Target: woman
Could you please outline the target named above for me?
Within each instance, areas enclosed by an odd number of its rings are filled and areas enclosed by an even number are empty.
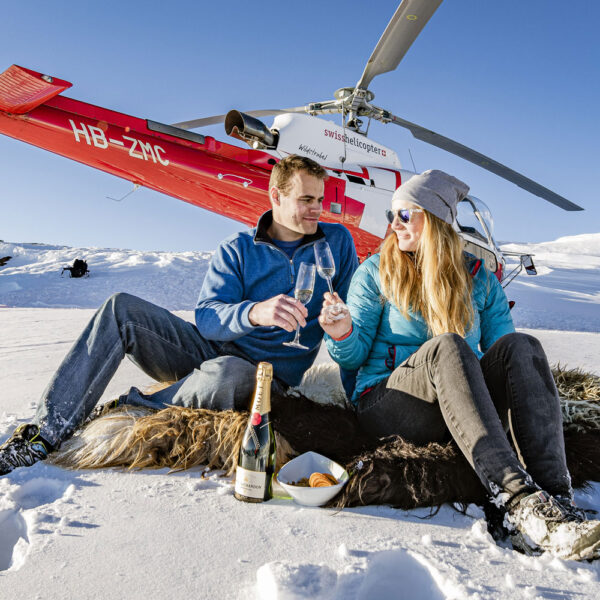
[[[378,436],[397,434],[414,443],[443,442],[453,438],[487,489],[493,502],[506,511],[514,545],[529,553],[547,551],[564,558],[588,559],[600,556],[600,521],[586,521],[583,512],[574,508],[569,474],[566,464],[559,399],[545,354],[539,342],[531,336],[515,332],[506,298],[498,280],[475,260],[464,255],[462,241],[453,228],[457,204],[470,190],[462,181],[435,169],[415,176],[396,190],[388,216],[392,230],[378,253],[365,261],[355,273],[348,295],[349,312],[342,320],[331,320],[328,306],[340,300],[328,294],[320,317],[330,355],[345,369],[359,369],[352,401],[364,428]],[[510,444],[506,433],[510,431],[516,450]]]

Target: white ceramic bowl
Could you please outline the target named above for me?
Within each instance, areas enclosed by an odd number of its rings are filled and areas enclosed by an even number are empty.
[[[288,462],[281,468],[277,477],[277,481],[296,502],[305,506],[320,506],[326,503],[336,495],[348,481],[349,475],[343,467],[334,461],[313,451],[303,454]],[[309,478],[313,472],[330,473],[340,482],[336,485],[312,488],[290,485],[291,481],[297,481],[305,477]]]

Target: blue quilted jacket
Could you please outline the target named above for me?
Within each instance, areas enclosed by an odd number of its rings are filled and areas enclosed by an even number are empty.
[[[325,335],[328,352],[336,362],[346,369],[359,369],[352,403],[357,404],[362,393],[389,376],[391,372],[432,336],[421,314],[409,311],[410,319],[405,318],[399,310],[382,295],[379,273],[380,255],[376,254],[363,262],[352,278],[347,301],[353,319],[353,330],[349,337],[338,342]],[[515,332],[507,300],[501,285],[493,274],[481,267],[474,276],[472,298],[475,316],[472,328],[467,332],[465,339],[479,358],[498,339],[508,333]],[[467,258],[469,267],[473,267],[476,261]]]

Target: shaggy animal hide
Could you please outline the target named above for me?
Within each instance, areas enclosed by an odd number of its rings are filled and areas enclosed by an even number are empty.
[[[92,420],[80,432],[64,443],[49,459],[54,464],[69,468],[89,469],[110,467],[147,468],[160,468],[167,467],[175,471],[205,464],[206,469],[216,468],[225,470],[227,475],[233,475],[236,466],[242,437],[248,421],[248,412],[218,411],[173,407],[157,411],[146,408],[125,406],[110,410],[99,418]],[[281,436],[276,432],[277,464],[285,464],[295,453]]]
[[[337,405],[324,405],[310,400],[297,391],[284,396],[274,395],[272,399],[272,421],[277,437],[279,466],[294,455],[310,450],[323,454],[344,465],[351,474],[350,481],[329,506],[344,507],[372,504],[386,504],[405,509],[423,506],[437,506],[445,502],[483,503],[486,490],[453,442],[444,445],[431,443],[421,448],[396,436],[380,440],[369,437],[360,427],[354,412]],[[170,407],[150,415],[146,409],[121,408],[93,421],[59,449],[52,459],[57,464],[74,468],[94,468],[117,466],[136,468],[163,467],[183,469],[198,465],[222,469],[233,474],[248,414]],[[555,377],[561,396],[565,418],[565,439],[568,463],[574,486],[580,487],[590,480],[600,480],[600,378],[579,372],[556,370]]]

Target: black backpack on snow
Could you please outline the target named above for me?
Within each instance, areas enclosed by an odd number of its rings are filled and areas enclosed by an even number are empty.
[[[70,267],[65,267],[62,269],[61,276],[63,275],[64,271],[69,271],[71,278],[77,278],[85,276],[89,276],[90,271],[88,270],[88,266],[86,261],[82,259],[75,259],[73,265]]]

